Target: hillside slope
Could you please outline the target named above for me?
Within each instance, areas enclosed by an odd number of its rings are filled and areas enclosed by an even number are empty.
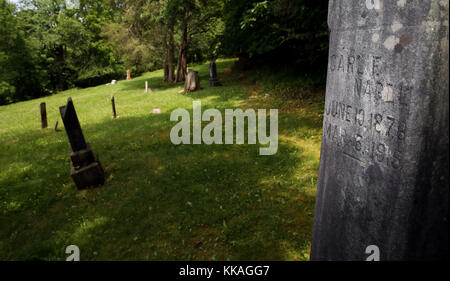
[[[177,94],[183,84],[162,84],[162,71],[147,73],[130,81],[84,89],[73,89],[48,97],[0,107],[0,260],[66,260],[65,247],[72,244],[79,246],[83,260],[308,260],[311,235],[320,146],[323,104],[323,92],[298,100],[280,98],[265,91],[261,81],[253,81],[244,74],[234,74],[231,70],[234,60],[224,60],[217,63],[220,80],[224,86],[212,88],[208,86],[208,64],[198,65],[192,68],[199,71],[202,90],[185,95]],[[223,113],[225,108],[277,108],[279,112],[279,140],[278,153],[272,156],[259,156],[259,145],[173,145],[170,140],[170,130],[176,124],[169,119],[171,111],[177,108],[185,108],[192,112],[192,100],[201,100],[203,110],[216,107]],[[68,97],[72,97],[85,137],[99,157],[108,176],[105,186],[78,192],[69,176],[69,145],[59,114],[58,107],[64,105]],[[41,101],[46,101],[49,129],[40,129],[38,106]],[[112,119],[110,97],[113,93],[115,97],[118,119]],[[154,93],[144,93],[144,83],[147,79]],[[58,118],[61,131],[56,132],[52,129]],[[161,108],[161,114],[152,114],[153,108]]]

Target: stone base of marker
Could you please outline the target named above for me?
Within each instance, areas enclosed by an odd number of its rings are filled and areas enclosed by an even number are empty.
[[[222,85],[217,78],[213,79],[214,78],[210,78],[209,81],[209,86],[213,87],[220,86]]]
[[[152,89],[148,87],[148,81],[145,81],[145,88],[144,92],[147,93],[152,93]]]
[[[78,189],[85,189],[89,187],[93,187],[103,185],[105,181],[105,173],[102,167],[97,155],[91,150],[89,142],[87,144],[87,148],[76,152],[71,151],[70,156],[71,160],[70,169],[70,174]]]

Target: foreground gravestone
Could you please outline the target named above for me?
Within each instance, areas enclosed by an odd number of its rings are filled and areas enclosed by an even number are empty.
[[[218,79],[217,75],[216,66],[215,62],[211,62],[209,66],[210,73],[209,86],[215,87],[216,86],[221,86],[221,84]]]
[[[46,108],[46,104],[45,102],[41,102],[39,108],[40,108],[40,112],[41,128],[46,128],[48,127],[47,116]]]
[[[448,14],[448,1],[400,1],[354,0],[344,1],[330,0],[329,5],[328,25],[331,31],[322,143],[311,254],[311,260],[367,260],[370,253],[379,252],[379,260],[427,260],[448,259],[449,109],[448,63],[449,59]]]
[[[68,136],[71,148],[70,158],[71,158],[70,174],[78,189],[82,189],[93,186],[104,185],[104,171],[96,154],[91,149],[89,143],[86,142],[80,126],[72,100],[69,98],[66,106],[61,106],[60,111],[61,117],[63,121],[66,132]]]

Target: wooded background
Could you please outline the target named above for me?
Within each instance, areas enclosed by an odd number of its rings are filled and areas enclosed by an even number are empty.
[[[315,72],[325,78],[328,46],[327,0],[245,0],[83,0],[77,1],[51,0],[22,0],[16,4],[0,0],[0,105],[43,96],[74,87],[87,87],[101,84],[124,77],[127,69],[131,70],[133,76],[151,70],[164,69],[164,83],[184,81],[188,64],[199,63],[223,57],[239,57],[238,66],[245,69],[266,66],[273,68],[288,68],[298,72]]]

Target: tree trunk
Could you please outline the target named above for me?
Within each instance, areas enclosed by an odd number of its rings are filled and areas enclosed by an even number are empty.
[[[60,90],[65,90],[66,88],[66,80],[64,76],[65,76],[66,72],[65,70],[66,66],[66,52],[67,50],[65,45],[61,45],[59,46],[60,50],[60,64],[61,66],[60,73],[58,76],[59,91]]]
[[[168,49],[167,56],[168,62],[167,60],[168,68],[168,81],[170,82],[174,82],[175,80],[175,68],[174,64],[175,60],[174,55],[175,50],[174,33],[174,27],[173,25],[169,27],[168,32]]]
[[[162,43],[162,47],[163,63],[164,75],[163,82],[169,82],[169,75],[168,56],[168,47],[167,40],[168,30],[166,29],[164,29],[164,34]]]
[[[187,8],[185,8],[185,13],[183,22],[184,26],[182,32],[180,48],[178,59],[178,63],[177,72],[176,82],[184,81],[186,76],[187,68],[187,57],[186,59],[187,51],[188,29],[187,25],[188,17],[189,13]]]
[[[186,93],[195,91],[200,90],[199,75],[197,71],[190,70],[187,74],[186,77],[184,87],[179,93]]]

